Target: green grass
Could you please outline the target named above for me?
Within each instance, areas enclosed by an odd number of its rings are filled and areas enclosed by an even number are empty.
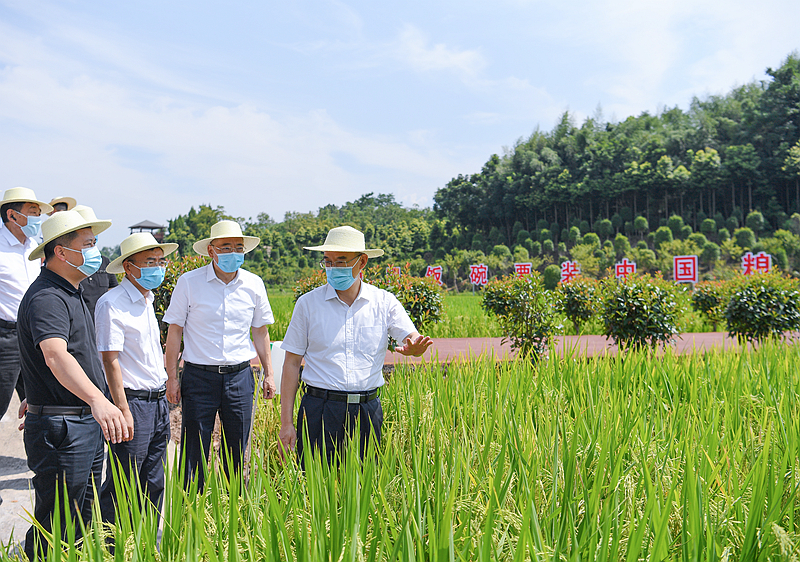
[[[168,480],[160,560],[603,560],[793,560],[800,552],[800,347],[768,344],[757,351],[682,356],[630,353],[619,359],[554,358],[535,367],[520,361],[499,365],[482,358],[470,364],[450,365],[445,372],[435,365],[397,369],[383,391],[384,439],[377,453],[363,462],[346,462],[331,470],[312,461],[304,475],[292,464],[280,465],[277,452],[278,402],[263,405],[258,411],[249,484],[227,483],[216,473],[201,497],[183,491],[175,479]],[[116,532],[120,559],[152,559],[154,520],[147,514],[130,517],[124,508]],[[89,543],[71,552],[74,560],[101,560],[101,531],[93,524]]]

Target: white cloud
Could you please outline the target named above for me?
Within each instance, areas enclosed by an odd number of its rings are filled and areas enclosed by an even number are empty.
[[[406,24],[400,32],[395,48],[396,56],[415,70],[421,72],[444,71],[451,71],[466,79],[474,78],[485,68],[486,62],[482,54],[476,50],[459,50],[440,43],[430,45],[428,39],[422,31],[413,25]]]

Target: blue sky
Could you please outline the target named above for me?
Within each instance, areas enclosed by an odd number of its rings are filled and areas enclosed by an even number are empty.
[[[370,191],[394,194],[403,204],[429,206],[436,190],[457,174],[477,172],[488,157],[539,127],[548,131],[566,109],[580,122],[600,106],[608,120],[674,106],[687,107],[693,95],[718,94],[754,79],[763,79],[766,66],[778,67],[789,52],[800,49],[800,1],[687,0],[659,1],[604,0],[573,2],[534,0],[403,2],[282,1],[276,2],[0,0],[0,187],[29,186],[43,199],[69,194],[115,223],[100,243],[113,246],[127,234],[127,226],[144,219],[165,222],[199,204],[223,205],[233,215],[252,218],[262,211],[279,221],[287,211],[313,211],[329,203],[340,204]]]

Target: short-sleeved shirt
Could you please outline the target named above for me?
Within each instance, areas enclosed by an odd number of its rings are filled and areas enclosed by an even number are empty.
[[[393,294],[362,282],[359,294],[351,306],[340,300],[335,289],[327,284],[301,296],[296,303],[288,329],[281,345],[282,349],[306,358],[302,378],[307,384],[325,389],[351,392],[370,390],[381,386],[385,383],[382,372],[389,336],[400,342],[417,330],[404,308]]]
[[[27,291],[20,304],[17,327],[21,361],[21,372],[25,385],[28,402],[37,405],[76,406],[88,405],[60,384],[46,363],[39,344],[46,339],[59,338],[67,341],[67,350],[77,361],[93,384],[108,397],[108,389],[96,347],[93,321],[79,290],[62,277],[43,267],[39,276]]]
[[[38,277],[41,267],[40,260],[31,261],[27,259],[31,253],[38,245],[33,238],[26,238],[25,242],[21,244],[4,223],[0,228],[0,319],[10,322],[15,322],[22,297],[33,282]]]
[[[184,348],[182,358],[186,361],[203,365],[235,365],[252,359],[256,354],[250,335],[250,327],[257,328],[275,322],[262,278],[240,268],[234,279],[227,284],[218,278],[213,268],[213,263],[184,274],[179,278],[171,297],[170,304],[163,318],[164,322],[183,327]]]
[[[92,316],[94,318],[96,305],[100,297],[109,290],[119,285],[116,275],[107,272],[106,269],[111,261],[105,256],[103,256],[101,265],[97,272],[86,278],[80,283],[83,297]]]
[[[121,284],[107,292],[98,300],[95,312],[96,340],[98,352],[119,351],[118,359],[124,388],[135,390],[154,390],[163,386],[167,379],[158,323],[153,308],[153,295],[150,290],[143,294],[129,279],[124,278]]]

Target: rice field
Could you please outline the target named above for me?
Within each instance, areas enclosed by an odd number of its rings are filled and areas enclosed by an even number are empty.
[[[385,416],[383,443],[361,464],[354,450],[334,469],[312,461],[304,474],[292,462],[281,464],[277,448],[278,402],[259,405],[247,484],[227,481],[216,471],[202,495],[184,492],[175,478],[169,478],[160,553],[155,554],[156,523],[151,509],[121,508],[118,528],[108,530],[117,540],[117,559],[238,561],[283,560],[447,560],[616,560],[797,560],[800,555],[800,378],[800,347],[768,344],[758,350],[683,356],[631,353],[616,359],[553,359],[535,366],[521,361],[498,364],[485,356],[469,364],[396,369],[381,394]],[[110,560],[102,548],[104,530],[94,523],[83,546],[61,545],[64,560]]]

